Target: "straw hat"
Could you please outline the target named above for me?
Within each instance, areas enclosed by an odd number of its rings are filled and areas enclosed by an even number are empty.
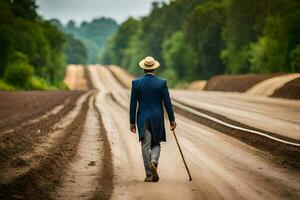
[[[158,68],[160,66],[159,62],[154,59],[153,57],[149,56],[146,57],[142,60],[139,62],[139,66],[144,69],[148,70],[152,70]]]

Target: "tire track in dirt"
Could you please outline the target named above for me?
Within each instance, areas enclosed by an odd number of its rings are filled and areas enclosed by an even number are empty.
[[[106,132],[102,122],[101,116],[95,105],[95,95],[89,99],[89,106],[82,136],[79,143],[76,155],[67,168],[66,173],[62,179],[62,183],[60,187],[58,187],[56,194],[56,199],[92,199],[90,198],[99,199],[109,199],[112,189],[111,178],[109,174],[108,168],[111,172],[111,162],[110,151],[106,136]]]
[[[61,105],[65,103],[67,99],[75,99],[83,93],[79,91],[26,91],[16,91],[14,92],[0,91],[0,111],[0,132],[1,134],[9,129],[13,129],[17,126],[19,126],[23,123],[38,118],[55,107]]]
[[[64,129],[69,126],[76,117],[80,112],[82,108],[82,105],[86,100],[89,94],[87,93],[79,98],[74,109],[69,112],[62,120],[53,126],[53,130],[48,133],[44,135],[39,137],[39,141],[36,141],[30,145],[33,147],[28,151],[24,151],[14,155],[12,158],[11,165],[1,171],[0,177],[3,182],[7,182],[12,179],[20,175],[25,173],[31,169],[36,167],[40,163],[43,158],[47,157],[49,152],[57,143],[64,135]],[[17,162],[23,163],[24,164],[14,165],[12,164]]]
[[[247,144],[264,151],[270,153],[275,156],[272,161],[281,165],[296,168],[300,168],[300,151],[299,147],[295,147],[288,145],[276,142],[267,138],[257,135],[253,134],[249,134],[248,132],[232,129],[202,117],[197,116],[188,111],[179,108],[174,106],[176,113],[180,114],[189,118],[197,122],[235,138]],[[183,103],[180,99],[176,98],[172,100],[174,100],[197,111],[204,113],[208,115],[216,118],[223,121],[237,126],[254,130],[262,132],[267,134],[273,136],[289,141],[294,142],[299,142],[291,138],[280,135],[247,125],[231,119],[227,117],[198,107]],[[118,74],[114,71],[110,70],[113,75],[118,82],[124,88],[129,87],[123,83],[125,81],[120,81],[120,76],[125,76],[129,80],[126,74]]]
[[[40,138],[47,136],[48,133],[54,131],[54,125],[60,122],[71,110],[75,108],[76,104],[75,103],[76,101],[82,93],[78,93],[78,94],[75,98],[71,98],[67,104],[58,112],[51,113],[48,117],[42,117],[32,121],[31,123],[25,123],[18,126],[11,131],[7,132],[1,133],[0,138],[0,169],[9,166],[11,161],[15,155],[21,152],[26,152],[31,151],[34,146],[33,144],[40,142]],[[1,176],[1,170],[0,171],[0,178]]]
[[[33,162],[29,163],[33,165],[22,173],[3,178],[1,176],[0,193],[0,199],[54,199],[51,192],[58,183],[60,183],[60,179],[65,170],[66,163],[68,163],[74,156],[76,152],[76,148],[79,142],[83,130],[83,126],[86,116],[88,105],[88,94],[86,94],[85,99],[81,103],[80,109],[77,109],[77,113],[73,114],[70,118],[72,118],[71,123],[61,131],[62,136],[45,139],[44,144],[42,143],[37,146],[37,149],[41,148],[40,151],[32,152],[38,154],[28,156],[39,161],[35,163]]]
[[[93,196],[91,199],[96,199],[94,200],[103,199],[110,199],[113,191],[113,169],[112,154],[110,145],[107,134],[107,131],[104,124],[103,117],[102,118],[103,113],[101,113],[99,109],[96,105],[96,98],[105,92],[95,87],[94,82],[93,84],[87,65],[84,69],[84,76],[86,80],[87,84],[90,90],[91,89],[97,91],[93,102],[94,109],[96,110],[98,118],[98,121],[100,129],[100,134],[101,142],[103,143],[102,148],[103,154],[102,152],[101,160],[102,164],[99,176],[98,177],[98,184]]]
[[[71,99],[66,99],[63,103],[54,107],[54,108],[49,111],[48,111],[42,115],[36,118],[28,120],[22,123],[15,128],[13,128],[6,130],[1,133],[2,135],[11,133],[15,131],[15,129],[23,129],[23,127],[28,126],[32,124],[37,123],[39,121],[43,120],[52,116],[52,115],[56,115],[63,110],[63,108],[70,104]]]
[[[268,154],[245,144],[226,135],[190,120],[190,116],[186,116],[177,116],[179,126],[176,131],[181,138],[181,143],[185,151],[187,158],[187,162],[190,163],[192,174],[194,178],[193,183],[190,187],[193,191],[198,190],[194,199],[293,199],[297,199],[300,193],[297,187],[299,180],[299,172],[280,166],[274,165],[265,158]],[[135,180],[125,186],[120,184],[121,177],[119,177],[115,194],[125,197],[137,195],[138,191],[137,189],[131,194],[130,188],[133,187]],[[162,161],[167,161],[172,155],[170,148],[169,143],[163,148],[168,148],[168,158],[162,158]],[[113,119],[117,118],[116,122],[116,126],[123,126],[119,123],[124,123],[126,122],[116,115]],[[154,197],[158,199],[163,197],[162,193],[163,187],[152,192],[153,197],[157,191],[161,191],[160,195]],[[165,177],[169,171],[174,170],[174,166],[168,168],[168,171],[164,171],[162,165],[159,170],[164,172]],[[147,198],[146,192],[141,187],[142,193],[146,196],[138,196],[138,198]],[[112,110],[118,107],[112,105],[108,107]],[[179,197],[178,195],[172,195],[173,200]],[[134,179],[136,175],[129,176],[130,180]],[[109,86],[111,81],[103,80]],[[121,116],[121,111],[109,112],[112,113],[120,113]],[[113,95],[119,91],[112,91]],[[127,131],[124,127],[122,132]],[[132,166],[128,162],[126,165]],[[131,181],[126,179],[126,183]],[[122,192],[121,186],[124,187]],[[175,190],[177,194],[179,190]],[[187,188],[187,185],[182,186]]]
[[[295,146],[290,145],[281,143],[259,135],[249,133],[245,131],[234,129],[213,121],[200,116],[198,116],[188,111],[182,109],[176,106],[174,106],[176,112],[180,114],[189,118],[190,119],[216,130],[235,138],[243,142],[256,148],[270,153],[275,156],[272,161],[281,165],[296,168],[300,168],[300,148]],[[188,105],[191,108],[202,113],[204,113],[210,116],[223,121],[240,127],[262,132],[268,135],[274,136],[278,137],[278,135],[255,128],[249,126],[230,119],[224,116],[205,110],[195,107]],[[282,139],[287,139],[286,137]]]

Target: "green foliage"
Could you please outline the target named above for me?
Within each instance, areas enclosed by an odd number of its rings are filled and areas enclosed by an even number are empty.
[[[168,85],[172,87],[176,85],[177,83],[178,78],[176,73],[174,69],[170,68],[171,69],[167,69],[163,71],[162,76],[168,80]]]
[[[223,34],[223,38],[225,42],[226,46],[222,53],[222,57],[223,61],[227,66],[227,72],[232,73],[246,73],[250,71],[249,52],[250,47],[250,43],[255,42],[262,32],[263,24],[265,20],[267,10],[266,9],[267,7],[261,1],[243,0],[227,0],[226,15],[226,20],[224,29]],[[269,0],[263,2],[267,3],[266,4],[270,3]]]
[[[126,67],[131,73],[138,74],[138,71],[136,67],[136,64],[144,54],[141,54],[142,50],[140,39],[141,28],[138,20],[132,18],[127,19],[118,30],[115,36],[109,39],[104,50],[100,52],[99,62],[105,64],[118,64]]]
[[[25,88],[29,87],[29,82],[31,78],[34,74],[34,67],[29,64],[28,63],[28,59],[24,54],[17,52],[13,57],[13,62],[7,66],[7,67],[4,74],[4,80],[13,85],[20,88],[22,87],[26,87]]]
[[[292,71],[296,72],[297,70],[299,73],[300,69],[300,45],[297,45],[291,52],[290,54],[291,64]]]
[[[58,84],[61,82],[64,75],[65,60],[63,51],[64,49],[65,39],[64,34],[60,32],[57,28],[48,22],[41,19],[36,13],[36,6],[34,0],[18,0],[12,1],[4,0],[0,0],[0,23],[0,43],[1,47],[0,52],[0,76],[10,83],[17,86],[18,88],[33,89],[30,85],[31,77],[34,75],[43,79],[51,84]],[[22,79],[17,72],[23,73],[25,75]],[[22,60],[16,62],[15,58],[15,56]]]
[[[87,50],[85,45],[79,40],[75,39],[72,35],[66,34],[67,41],[67,45],[65,51],[65,53],[67,57],[67,63],[72,64],[86,64],[87,62],[88,57],[87,56]]]
[[[197,58],[194,58],[194,60],[198,60],[198,65],[188,66],[190,73],[191,79],[205,79],[217,74],[221,74],[225,72],[225,67],[220,58],[221,51],[224,47],[224,43],[222,39],[222,33],[225,21],[225,7],[223,2],[217,1],[209,1],[195,7],[195,8],[188,17],[184,28],[187,41],[192,46]]]
[[[53,85],[50,85],[48,82],[41,78],[34,76],[32,76],[29,81],[29,84],[27,89],[42,90],[56,90],[59,88]]]
[[[123,66],[135,75],[139,75],[143,72],[137,67],[137,63],[145,56],[150,55],[159,60],[161,64],[160,71],[163,71],[165,67],[162,54],[164,41],[172,35],[175,31],[180,30],[183,22],[183,18],[192,7],[191,5],[195,4],[196,0],[186,2],[186,1],[181,0],[179,1],[171,1],[170,4],[154,2],[152,6],[152,11],[150,15],[138,20],[130,18],[121,25],[117,33],[107,42],[104,50],[99,57],[99,62],[106,64],[114,63]]]
[[[171,70],[176,73],[176,77],[180,77],[183,81],[183,79],[190,80],[191,76],[190,75],[192,74],[190,70],[195,68],[195,67],[197,63],[197,57],[195,53],[191,47],[186,41],[182,32],[178,31],[177,30],[170,38],[165,40],[163,46],[163,51],[162,53],[165,64],[166,70]]]
[[[115,33],[118,28],[118,24],[112,19],[103,17],[95,19],[90,22],[85,21],[81,23],[79,27],[77,27],[74,21],[70,20],[66,26],[62,25],[59,20],[55,19],[51,20],[52,24],[56,25],[60,30],[67,34],[72,36],[68,36],[67,51],[68,59],[68,63],[75,63],[83,61],[82,63],[96,63],[99,51],[101,51],[109,37]],[[76,49],[72,49],[73,46]]]
[[[0,79],[0,90],[11,91],[13,91],[17,89],[13,86],[5,82],[4,80]]]
[[[0,81],[0,88],[6,90],[26,89],[43,90],[53,90],[58,88],[58,87],[51,85],[45,80],[39,77],[35,76],[34,75],[34,67],[29,64],[28,63],[28,58],[23,54],[19,52],[16,52],[12,57],[13,62],[10,63],[7,67],[4,74],[4,81]]]
[[[150,14],[138,20],[130,18],[122,24],[116,34],[107,41],[105,49],[101,51],[99,62],[106,64],[117,64],[124,67],[137,76],[142,73],[137,64],[143,57],[150,55],[159,60],[162,65],[159,69],[168,80],[171,86],[183,86],[185,82],[197,79],[206,79],[218,74],[229,73],[233,74],[246,73],[299,72],[300,18],[300,3],[296,0],[267,0],[263,1],[243,0],[176,0],[169,3],[153,3]]]
[[[300,3],[291,0],[287,3],[286,1],[277,1],[278,5],[280,9],[267,17],[266,22],[264,29],[263,34],[256,43],[252,44],[252,47],[250,53],[251,57],[250,60],[252,65],[251,70],[258,73],[287,72],[295,72],[300,70],[295,65],[295,60],[297,60],[297,47],[300,43],[300,30],[299,26],[300,22]]]
[[[159,60],[161,64],[160,70],[164,76],[171,80],[169,84],[173,86],[183,86],[185,82],[197,79],[205,79],[218,74],[228,73],[232,74],[243,73],[299,72],[300,18],[300,2],[296,0],[266,0],[262,1],[244,0],[175,0],[168,3],[153,3],[150,14],[140,19],[130,19],[121,24],[119,30],[106,44],[105,49],[101,51],[100,62],[107,64],[117,64],[138,75],[142,72],[138,67],[138,62],[145,56],[150,55]]]

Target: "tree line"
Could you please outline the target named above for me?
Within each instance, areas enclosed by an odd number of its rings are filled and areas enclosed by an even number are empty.
[[[10,90],[21,89],[60,89],[65,88],[63,81],[65,73],[65,68],[67,64],[84,64],[96,62],[99,50],[103,47],[108,37],[116,31],[118,26],[114,20],[106,18],[95,19],[90,22],[83,22],[78,28],[72,20],[65,27],[57,20],[45,20],[37,14],[37,6],[35,0],[0,0],[0,89]]]
[[[103,48],[105,44],[107,39],[117,31],[118,25],[116,21],[110,18],[103,17],[99,18],[94,18],[91,22],[83,21],[80,25],[76,25],[76,23],[71,19],[65,26],[57,19],[52,19],[51,22],[53,24],[66,34],[67,40],[68,45],[66,54],[68,59],[67,62],[73,64],[86,64],[97,63],[98,52]]]
[[[0,44],[1,48],[0,53],[0,85],[1,89],[39,89],[63,87],[62,81],[64,74],[64,68],[66,64],[64,59],[63,46],[65,42],[64,35],[54,26],[37,15],[36,11],[37,7],[34,0],[0,0]]]
[[[100,54],[99,62],[106,64],[117,64],[137,75],[141,73],[137,66],[138,62],[147,55],[151,55],[159,60],[161,64],[160,72],[169,80],[170,84],[179,86],[195,79],[206,79],[218,74],[268,73],[285,72],[300,72],[300,2],[296,0],[264,0],[260,1],[250,0],[174,0],[169,3],[153,2],[150,14],[139,19],[130,18],[121,25],[115,35],[109,39],[104,50]]]

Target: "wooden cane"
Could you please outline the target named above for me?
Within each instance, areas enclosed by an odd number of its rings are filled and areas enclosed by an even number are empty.
[[[189,170],[184,157],[180,146],[176,135],[174,130],[172,130],[174,136],[176,141],[177,147],[178,145],[179,151],[180,153],[185,166],[187,172],[189,177],[189,181],[192,181],[192,178]]]

